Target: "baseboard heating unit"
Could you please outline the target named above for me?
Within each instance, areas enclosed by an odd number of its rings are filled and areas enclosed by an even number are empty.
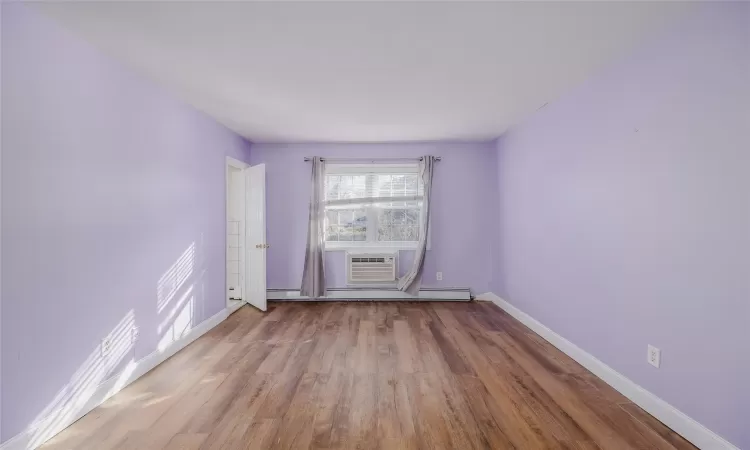
[[[267,299],[273,301],[400,301],[470,301],[472,297],[469,288],[421,288],[417,297],[394,288],[349,287],[345,288],[333,288],[327,289],[327,296],[319,298],[301,297],[299,289],[267,289]]]

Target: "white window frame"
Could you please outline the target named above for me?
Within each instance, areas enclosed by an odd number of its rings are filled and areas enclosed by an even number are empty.
[[[379,251],[416,250],[419,241],[398,241],[380,242],[372,238],[375,231],[372,227],[368,227],[368,240],[364,241],[325,241],[325,251],[350,251],[360,253],[371,251]],[[379,173],[406,173],[410,172],[419,173],[419,163],[407,164],[400,164],[374,163],[358,164],[326,164],[325,169],[325,176],[332,175],[346,174]],[[427,237],[427,250],[430,250],[431,244],[431,234],[428,230]],[[420,237],[424,231],[421,227],[422,220],[420,216]],[[368,216],[368,224],[376,222]]]

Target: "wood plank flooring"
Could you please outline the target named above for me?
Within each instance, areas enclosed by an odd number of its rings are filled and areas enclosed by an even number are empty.
[[[246,307],[48,442],[44,449],[417,449],[689,449],[696,448],[491,303],[348,303],[274,303],[266,314]]]

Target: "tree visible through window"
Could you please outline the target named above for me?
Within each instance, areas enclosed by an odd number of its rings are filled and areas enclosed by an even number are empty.
[[[341,165],[328,167],[325,182],[326,204],[326,242],[350,243],[354,246],[385,245],[392,243],[402,246],[417,243],[420,235],[420,217],[423,188],[416,165],[398,166],[373,164],[365,166],[353,166]]]

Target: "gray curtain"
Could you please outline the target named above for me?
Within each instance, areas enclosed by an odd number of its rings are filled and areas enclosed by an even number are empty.
[[[324,225],[325,214],[324,201],[324,180],[325,174],[324,163],[320,157],[313,157],[312,162],[311,193],[309,211],[309,221],[306,252],[301,289],[300,290],[301,295],[314,298],[326,296],[324,265],[325,256]]]
[[[409,272],[399,279],[398,289],[413,295],[418,295],[421,284],[427,245],[427,239],[430,221],[430,209],[431,191],[435,160],[433,156],[427,155],[422,158],[420,165],[420,175],[422,179],[424,187],[424,191],[421,214],[421,224],[419,242],[415,254],[413,265]]]

